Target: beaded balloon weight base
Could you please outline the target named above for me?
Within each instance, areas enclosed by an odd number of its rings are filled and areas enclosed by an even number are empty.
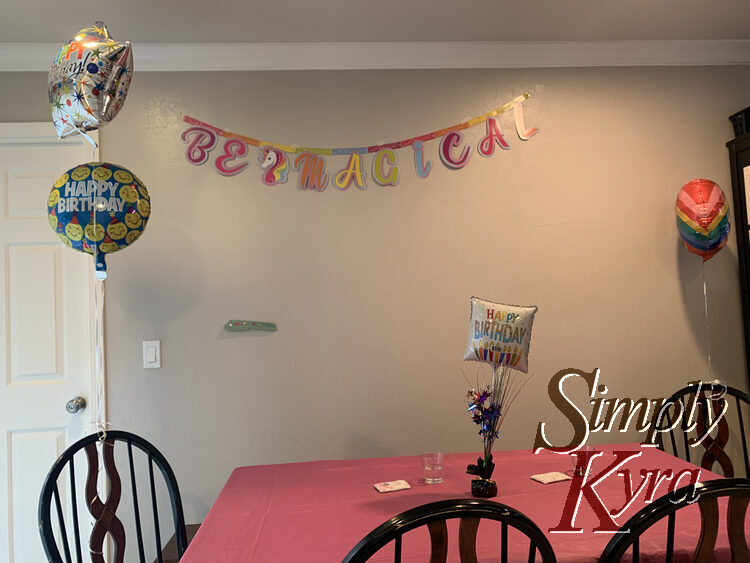
[[[477,465],[471,464],[467,466],[467,474],[476,475],[479,479],[472,480],[471,487],[471,492],[473,496],[481,498],[489,498],[497,496],[497,486],[495,482],[490,479],[495,466],[493,462],[492,454],[489,454],[486,459],[481,457],[477,458]]]
[[[489,498],[497,496],[498,492],[497,485],[493,480],[487,479],[476,479],[471,481],[471,490],[472,496],[482,498]]]

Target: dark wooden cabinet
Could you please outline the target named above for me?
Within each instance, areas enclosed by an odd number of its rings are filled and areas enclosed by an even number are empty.
[[[734,215],[734,230],[737,242],[742,311],[744,335],[746,366],[750,368],[750,227],[748,204],[750,187],[750,107],[729,117],[734,127],[735,138],[727,143],[730,160]],[[748,380],[750,385],[750,370],[748,368]]]

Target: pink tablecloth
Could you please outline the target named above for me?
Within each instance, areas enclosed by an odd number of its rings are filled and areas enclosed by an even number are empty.
[[[446,458],[444,483],[425,486],[421,480],[421,465],[419,456],[240,467],[234,470],[181,561],[187,563],[259,562],[264,563],[331,563],[340,561],[359,540],[388,518],[412,507],[438,500],[470,497],[470,476],[465,473],[466,463],[475,462],[477,454],[448,454]],[[534,455],[528,450],[495,452],[496,467],[494,476],[500,492],[494,500],[511,506],[530,517],[545,533],[554,547],[559,562],[596,562],[612,534],[592,533],[598,520],[586,500],[582,500],[575,522],[584,532],[572,534],[549,533],[559,522],[571,481],[543,485],[530,479],[530,475],[554,471],[570,471],[572,458],[545,452]],[[652,448],[643,448],[643,455],[627,463],[635,488],[641,482],[640,469],[670,469],[674,472],[695,466]],[[686,559],[696,542],[701,527],[696,505],[678,513],[677,560]],[[608,508],[618,508],[625,503],[624,478],[613,475],[596,487],[596,491]],[[406,561],[427,561],[428,539],[426,532],[414,531],[414,539],[405,538]],[[479,537],[481,562],[498,561],[497,536],[491,537],[491,524],[481,524]],[[663,534],[652,534],[641,542],[641,556],[644,561],[664,550]],[[640,450],[637,444],[598,447],[605,455],[595,460],[593,469],[596,474],[614,460],[612,450]],[[399,480],[409,480],[413,486],[408,490],[380,494],[372,487],[375,482]],[[644,505],[643,492],[617,523],[621,525]],[[457,561],[455,529],[449,528],[450,561]],[[667,492],[670,481],[663,481],[656,494],[657,498]],[[718,475],[702,470],[700,481],[715,479]],[[717,560],[729,560],[728,553],[717,553]],[[726,548],[726,541],[720,532],[720,544]],[[526,554],[528,543],[517,547]]]

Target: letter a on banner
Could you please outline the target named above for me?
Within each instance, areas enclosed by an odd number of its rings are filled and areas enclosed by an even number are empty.
[[[486,121],[486,134],[480,141],[477,147],[477,150],[482,157],[489,157],[494,154],[495,144],[504,150],[509,150],[510,147],[501,132],[496,119],[492,118],[488,118]]]
[[[334,183],[335,187],[341,190],[347,190],[353,181],[360,190],[366,189],[365,176],[361,166],[361,158],[359,154],[354,152],[349,155],[347,167],[339,172],[334,179]]]

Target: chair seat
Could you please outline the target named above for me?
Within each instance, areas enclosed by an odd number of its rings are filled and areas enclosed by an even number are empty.
[[[175,534],[174,533],[165,546],[162,552],[162,559],[163,563],[178,563],[179,559]],[[188,524],[185,526],[186,530],[187,540],[189,545],[199,528],[201,524]],[[158,559],[153,562],[157,563]]]

